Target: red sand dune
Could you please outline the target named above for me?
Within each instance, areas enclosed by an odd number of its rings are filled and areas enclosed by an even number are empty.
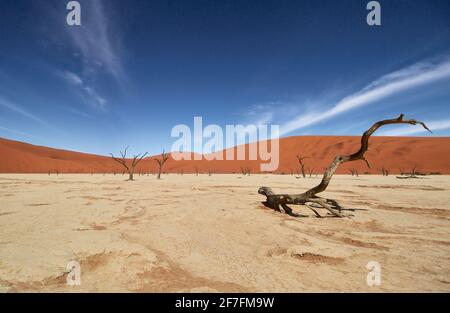
[[[370,148],[366,156],[371,165],[370,170],[362,160],[343,164],[337,171],[341,174],[349,174],[350,168],[355,168],[361,173],[380,174],[380,168],[384,166],[392,173],[399,173],[401,167],[408,172],[413,166],[417,166],[417,171],[425,173],[433,173],[450,174],[450,137],[371,137]],[[50,172],[71,173],[122,173],[122,167],[108,157],[43,147],[0,138],[0,173],[46,173]],[[280,139],[280,165],[276,173],[297,173],[299,168],[296,155],[309,156],[305,161],[306,168],[311,168],[314,173],[322,173],[336,155],[341,154],[348,154],[358,150],[360,137],[330,136],[299,136]],[[200,173],[240,173],[240,167],[249,167],[253,173],[260,172],[260,161],[210,161],[204,160],[198,161],[190,160],[176,161],[171,158],[167,162],[164,168],[164,172],[177,173],[193,173],[197,167]],[[151,157],[142,161],[136,169],[136,173],[155,173],[157,168],[156,163]]]

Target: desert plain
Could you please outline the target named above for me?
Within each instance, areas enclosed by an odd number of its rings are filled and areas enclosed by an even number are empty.
[[[257,174],[243,177],[239,174],[171,174],[156,180],[154,175],[137,176],[134,182],[125,181],[127,176],[108,174],[0,174],[0,292],[7,292],[313,292],[343,291],[358,292],[427,292],[450,291],[450,177],[445,175],[426,176],[420,179],[398,179],[393,175],[386,177],[375,175],[335,175],[329,187],[321,196],[339,200],[345,207],[358,209],[351,218],[316,218],[306,207],[294,206],[294,210],[309,217],[294,217],[268,209],[261,203],[265,198],[257,193],[259,186],[270,186],[278,193],[300,193],[319,183],[321,177],[299,178],[289,175]],[[81,264],[81,286],[67,286],[67,264],[74,260]],[[373,260],[381,265],[381,286],[368,286],[366,280],[369,270],[366,266]]]

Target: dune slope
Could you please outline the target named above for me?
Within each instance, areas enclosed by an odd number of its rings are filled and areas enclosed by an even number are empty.
[[[450,164],[448,156],[450,152],[450,137],[372,137],[370,148],[366,155],[371,165],[370,169],[361,161],[344,164],[337,172],[341,174],[348,174],[351,168],[356,168],[360,174],[366,173],[379,174],[381,166],[389,169],[391,173],[399,173],[401,168],[408,172],[416,165],[419,172],[450,174]],[[71,173],[122,173],[122,168],[109,157],[50,148],[0,138],[0,173],[46,173],[50,172]],[[314,174],[323,173],[324,169],[336,155],[351,153],[358,149],[360,137],[330,136],[297,136],[280,139],[280,163],[276,173],[296,174],[299,170],[296,154],[311,157],[305,160],[306,170],[310,169]],[[176,173],[193,173],[197,169],[203,173],[209,172],[216,173],[239,173],[241,167],[249,167],[253,173],[260,172],[260,160],[241,161],[237,160],[215,160],[211,161],[203,160],[198,161],[190,160],[175,161],[171,157],[166,164],[164,171]],[[136,170],[145,173],[156,171],[156,162],[150,158],[144,159]]]

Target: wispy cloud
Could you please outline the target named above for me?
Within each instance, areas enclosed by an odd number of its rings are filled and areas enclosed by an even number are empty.
[[[278,103],[273,103],[269,102],[269,103],[250,106],[246,111],[240,114],[244,119],[240,122],[243,124],[249,124],[258,126],[265,125],[269,124],[273,119],[276,113],[271,109],[275,106],[281,105]]]
[[[27,118],[43,125],[49,127],[49,124],[40,118],[13,102],[8,100],[2,96],[0,94],[0,106],[2,106],[14,112]]]
[[[91,119],[93,118],[93,116],[85,112],[72,107],[64,106],[60,106],[62,107],[58,107],[62,110],[70,113],[84,118]]]
[[[57,69],[56,71],[60,77],[64,78],[82,99],[86,103],[95,108],[107,111],[108,103],[106,96],[101,95],[102,91],[98,89],[99,82],[111,79],[121,88],[130,86],[122,61],[123,50],[122,45],[122,38],[120,29],[114,22],[115,19],[110,15],[111,6],[106,6],[102,0],[82,1],[82,13],[81,26],[65,26],[64,31],[61,38],[65,39],[67,46],[80,64],[80,68],[75,70]],[[60,13],[56,14],[53,9],[53,17],[59,21],[60,17]]]
[[[69,71],[62,71],[57,73],[68,83],[72,86],[75,87],[78,93],[83,100],[85,102],[99,109],[104,110],[106,109],[107,100],[103,97],[99,95],[95,89],[87,84],[81,77],[74,73]]]
[[[416,87],[434,82],[441,79],[450,77],[450,59],[445,59],[444,61],[436,62],[429,61],[425,62],[421,62],[381,77],[370,84],[358,92],[344,98],[333,106],[325,110],[312,112],[295,117],[281,127],[280,135],[285,135],[296,130],[307,127],[343,113],[369,104],[400,92]]]
[[[120,57],[122,48],[121,46],[119,29],[116,29],[112,23],[112,19],[108,18],[106,15],[107,8],[103,5],[101,0],[83,2],[82,26],[78,27],[65,26],[73,45],[81,56],[85,72],[84,75],[94,75],[100,72],[105,71],[114,77],[120,84],[127,80],[122,62]]]
[[[40,138],[35,136],[27,133],[12,129],[5,127],[0,126],[0,130],[1,130],[14,134],[27,137],[38,139],[42,139]]]
[[[381,131],[378,135],[383,136],[405,136],[418,134],[422,133],[426,133],[427,131],[421,127],[413,128],[409,128],[396,127],[396,128],[388,130]],[[446,119],[448,120],[425,121],[425,124],[429,127],[431,131],[435,131],[446,130],[450,129],[450,119]]]

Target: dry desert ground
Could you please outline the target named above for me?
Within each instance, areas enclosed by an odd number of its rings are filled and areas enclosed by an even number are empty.
[[[0,292],[49,291],[80,292],[285,292],[367,291],[371,292],[412,291],[450,291],[450,176],[431,176],[421,179],[398,180],[393,176],[335,176],[323,196],[336,199],[349,208],[367,209],[355,212],[353,218],[316,218],[304,207],[295,207],[296,211],[310,215],[306,218],[296,218],[267,209],[260,203],[265,199],[256,192],[260,186],[270,186],[277,192],[299,193],[317,184],[321,178],[298,179],[289,175],[253,175],[245,178],[238,175],[166,175],[158,182],[154,176],[136,176],[136,181],[128,183],[123,175],[79,174],[44,175],[40,174],[0,174]],[[66,285],[67,265],[73,259],[81,263],[81,286]],[[370,260],[381,264],[381,286],[367,286],[367,264]]]

